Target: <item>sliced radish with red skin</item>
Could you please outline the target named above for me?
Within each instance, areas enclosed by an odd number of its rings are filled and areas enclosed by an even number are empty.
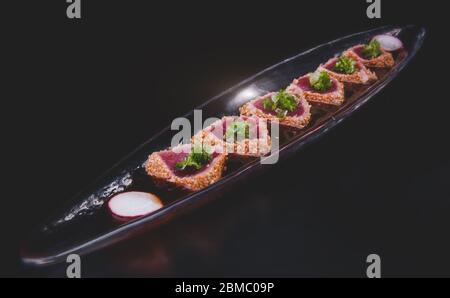
[[[396,51],[403,48],[403,44],[400,39],[391,35],[383,34],[385,35],[378,35],[373,38],[373,40],[377,40],[380,44],[381,48],[382,48],[387,51],[392,52]]]
[[[141,192],[126,192],[115,195],[111,198],[108,203],[108,207],[111,213],[115,216],[122,219],[130,219],[146,215],[159,209],[163,206],[159,198],[153,194]]]

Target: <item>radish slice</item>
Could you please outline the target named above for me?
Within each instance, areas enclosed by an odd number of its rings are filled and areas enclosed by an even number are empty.
[[[391,35],[378,35],[373,38],[373,39],[378,41],[383,49],[390,52],[396,51],[402,48],[403,48],[403,43],[398,38]]]
[[[124,192],[114,196],[109,200],[108,205],[110,212],[114,215],[120,218],[130,219],[145,215],[150,213],[159,209],[163,206],[159,198],[153,194],[141,192]]]

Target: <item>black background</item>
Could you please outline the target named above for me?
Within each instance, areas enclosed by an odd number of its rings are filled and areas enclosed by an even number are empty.
[[[179,116],[211,97],[266,67],[318,44],[352,33],[387,24],[421,24],[427,28],[428,34],[423,48],[407,69],[369,104],[326,136],[256,179],[249,180],[245,188],[233,189],[219,200],[172,222],[150,235],[99,252],[83,259],[83,276],[275,277],[346,276],[365,276],[365,257],[373,252],[381,255],[383,276],[450,276],[450,241],[448,235],[450,203],[449,179],[450,167],[449,147],[447,53],[444,47],[446,31],[443,1],[382,1],[382,20],[369,20],[366,16],[366,1],[244,1],[170,1],[159,3],[151,1],[82,1],[82,20],[70,20],[65,17],[66,2],[62,0],[46,1],[15,1],[14,7],[2,4],[2,151],[3,167],[0,276],[64,276],[64,267],[32,268],[20,266],[18,246],[25,233],[52,212],[60,204],[87,184],[118,160]]]

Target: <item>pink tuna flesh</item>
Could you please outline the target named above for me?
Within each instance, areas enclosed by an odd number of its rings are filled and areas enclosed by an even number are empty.
[[[335,92],[337,89],[337,81],[333,79],[330,80],[332,80],[332,84],[331,88],[325,91],[318,91],[313,88],[310,83],[308,75],[304,77],[300,78],[297,83],[297,86],[303,90],[303,91],[307,91],[316,93],[325,94]]]
[[[355,53],[360,57],[364,59],[367,59],[367,57],[365,57],[362,53],[362,52],[364,48],[364,46],[358,46],[354,48],[353,51]]]

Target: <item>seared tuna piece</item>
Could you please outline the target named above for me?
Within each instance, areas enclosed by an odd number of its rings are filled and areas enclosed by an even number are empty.
[[[343,55],[347,56],[359,61],[367,67],[376,68],[389,68],[394,67],[395,61],[391,53],[388,52],[376,45],[376,42],[372,42],[371,44],[367,45],[357,45],[345,51]],[[372,49],[376,50],[369,51],[367,50],[372,43],[373,45]]]
[[[294,127],[300,129],[305,127],[309,122],[311,117],[310,106],[304,98],[302,94],[288,92],[287,90],[281,90],[283,91],[269,93],[263,96],[258,97],[240,107],[240,113],[244,116],[256,116],[286,126]]]
[[[145,169],[147,174],[158,181],[167,182],[176,186],[195,191],[202,189],[217,181],[221,178],[223,171],[225,167],[226,155],[218,152],[215,147],[208,148],[189,144],[185,144],[174,147],[174,148],[152,153],[149,157],[145,164]]]
[[[246,156],[263,156],[270,152],[271,146],[271,141],[267,127],[267,120],[256,117],[250,117],[242,116],[238,117],[234,116],[226,116],[207,127],[193,137],[193,143],[201,142],[206,145],[222,147],[224,153]]]
[[[314,73],[308,74],[297,79],[295,79],[287,89],[290,92],[297,94],[303,94],[306,100],[310,102],[316,102],[334,105],[341,105],[344,101],[344,85],[336,79],[330,76],[328,72],[319,70]]]
[[[326,71],[331,77],[336,79],[341,82],[345,83],[362,84],[367,84],[373,81],[378,80],[376,74],[365,67],[361,62],[350,57],[342,56],[338,58],[333,58],[324,64],[319,66],[319,71]]]

